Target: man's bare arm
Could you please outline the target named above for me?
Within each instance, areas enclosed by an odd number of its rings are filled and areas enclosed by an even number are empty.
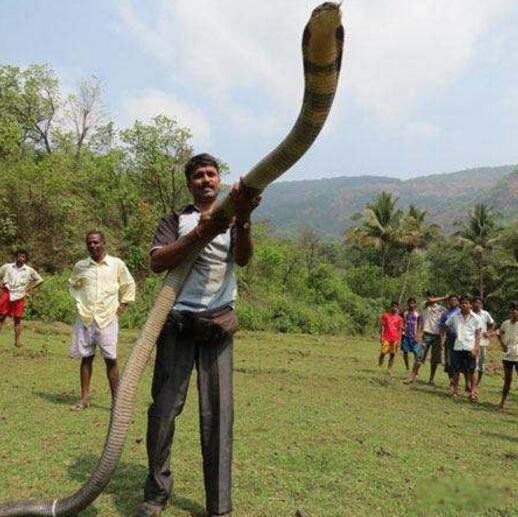
[[[481,329],[477,329],[475,335],[475,345],[473,351],[472,349],[472,354],[475,358],[477,356],[480,348],[480,341],[481,333]]]
[[[441,301],[443,301],[449,298],[449,294],[446,295],[441,297],[433,297],[427,298],[427,302],[432,303],[437,303]]]
[[[503,340],[505,333],[502,329],[499,329],[497,336],[501,347],[504,352],[507,352],[507,347]]]
[[[235,242],[234,255],[235,261],[238,266],[243,267],[247,265],[253,256],[253,240],[252,242],[250,223],[236,223],[235,230]]]
[[[41,286],[44,281],[44,279],[39,279],[41,280],[34,281],[30,283],[29,284],[26,289],[26,292],[28,292],[32,291],[37,288]]]
[[[441,348],[444,348],[447,330],[445,323],[444,325],[441,325],[440,334],[440,344]]]
[[[198,225],[189,233],[175,241],[154,250],[151,255],[151,260],[150,267],[153,272],[158,273],[178,267],[189,256],[193,249],[201,243],[204,247],[220,233],[225,232],[229,225],[229,221],[222,221],[213,219],[209,213],[201,215]]]
[[[236,211],[235,228],[234,258],[237,265],[242,267],[247,265],[253,255],[253,243],[251,235],[251,213],[260,203],[261,197],[255,190],[248,187],[244,184],[241,177],[239,182],[233,185],[229,195],[234,205]]]

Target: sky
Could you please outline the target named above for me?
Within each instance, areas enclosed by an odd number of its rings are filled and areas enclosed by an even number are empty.
[[[304,25],[319,1],[293,0],[145,0],[2,0],[0,7],[0,63],[24,66],[34,63],[47,63],[59,74],[63,91],[73,91],[81,79],[96,75],[103,81],[105,110],[120,128],[131,126],[135,119],[146,121],[162,112],[192,130],[195,152],[210,152],[229,164],[232,180],[245,173],[282,140],[298,116],[303,89],[300,42]],[[368,174],[406,178],[473,167],[518,164],[518,2],[513,0],[344,0],[342,7],[345,32],[345,52],[338,92],[326,126],[309,152],[282,178],[291,180]]]

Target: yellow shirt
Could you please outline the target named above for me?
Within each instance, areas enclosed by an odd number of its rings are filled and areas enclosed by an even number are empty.
[[[15,301],[24,298],[28,287],[41,284],[43,280],[36,270],[25,264],[22,267],[18,268],[15,263],[8,263],[0,267],[0,283],[3,283],[9,291],[9,297],[10,301]]]
[[[75,300],[79,316],[85,326],[88,326],[95,321],[100,328],[106,328],[115,318],[119,305],[135,301],[135,283],[128,269],[121,259],[107,255],[98,263],[91,258],[87,258],[76,263],[69,281],[69,289],[72,296]]]

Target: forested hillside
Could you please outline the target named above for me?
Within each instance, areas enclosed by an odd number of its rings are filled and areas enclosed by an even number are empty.
[[[517,175],[510,166],[423,177],[406,181],[383,177],[342,178],[277,184],[265,194],[263,205],[254,218],[255,258],[239,272],[239,312],[242,326],[249,329],[315,333],[362,333],[374,331],[378,315],[391,299],[404,300],[408,295],[423,296],[428,289],[439,295],[449,292],[481,293],[498,319],[504,318],[508,301],[518,297]],[[138,282],[137,303],[124,313],[122,324],[128,327],[142,326],[161,280],[148,271],[149,244],[159,218],[189,200],[182,166],[193,153],[190,130],[161,114],[148,123],[136,120],[129,128],[117,128],[102,109],[102,87],[95,78],[85,79],[75,93],[64,97],[56,74],[48,67],[36,65],[25,69],[0,65],[0,261],[9,261],[17,248],[27,248],[31,262],[46,279],[29,304],[28,317],[73,322],[75,311],[67,289],[67,279],[74,262],[86,255],[84,237],[87,230],[96,229],[104,231],[110,253],[118,255],[127,263]],[[282,235],[281,228],[289,228],[289,234]]]
[[[431,221],[442,226],[445,231],[453,231],[453,222],[466,220],[466,210],[476,202],[484,202],[499,212],[508,220],[518,216],[518,166],[508,166],[479,168],[444,174],[438,174],[403,180],[381,176],[338,177],[327,179],[285,182],[276,183],[269,189],[267,197],[258,212],[258,216],[266,219],[282,234],[289,234],[305,226],[313,228],[320,233],[336,237],[343,237],[344,230],[354,225],[354,216],[373,195],[383,190],[391,193],[398,198],[402,207],[412,204],[428,212]]]

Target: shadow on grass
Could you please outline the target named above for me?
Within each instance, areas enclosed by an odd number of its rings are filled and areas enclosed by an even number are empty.
[[[33,394],[45,400],[54,404],[70,406],[78,402],[78,398],[77,394],[69,393],[71,392],[63,393],[50,393],[38,391],[34,391]],[[109,412],[111,408],[91,402],[89,407],[103,410]]]
[[[482,411],[494,413],[498,413],[497,403],[495,402],[483,401],[479,400],[475,402],[470,401],[467,395],[462,395],[455,400],[450,393],[437,388],[433,388],[427,385],[423,386],[414,384],[413,389],[422,393],[454,401],[457,403],[462,403],[466,404],[474,411]]]
[[[445,399],[454,400],[451,395],[447,392],[437,388],[429,385],[423,381],[418,382],[411,385],[411,389],[418,391],[422,393]],[[456,399],[459,401],[462,399]]]
[[[505,434],[496,432],[484,431],[482,434],[489,437],[493,437],[508,441],[512,443],[518,443],[518,437]]]
[[[125,516],[132,516],[137,506],[142,502],[143,492],[143,486],[147,473],[147,468],[143,465],[135,463],[119,463],[115,471],[114,476],[104,491],[112,496],[113,504],[117,509],[118,515]],[[78,459],[69,468],[69,476],[76,481],[83,483],[88,479],[98,462],[98,457],[93,455],[88,455]],[[194,517],[200,517],[205,515],[205,510],[200,504],[187,498],[174,496],[173,508],[176,507],[181,509]],[[81,512],[82,516],[87,517],[101,515],[102,513],[96,509],[94,505]]]

